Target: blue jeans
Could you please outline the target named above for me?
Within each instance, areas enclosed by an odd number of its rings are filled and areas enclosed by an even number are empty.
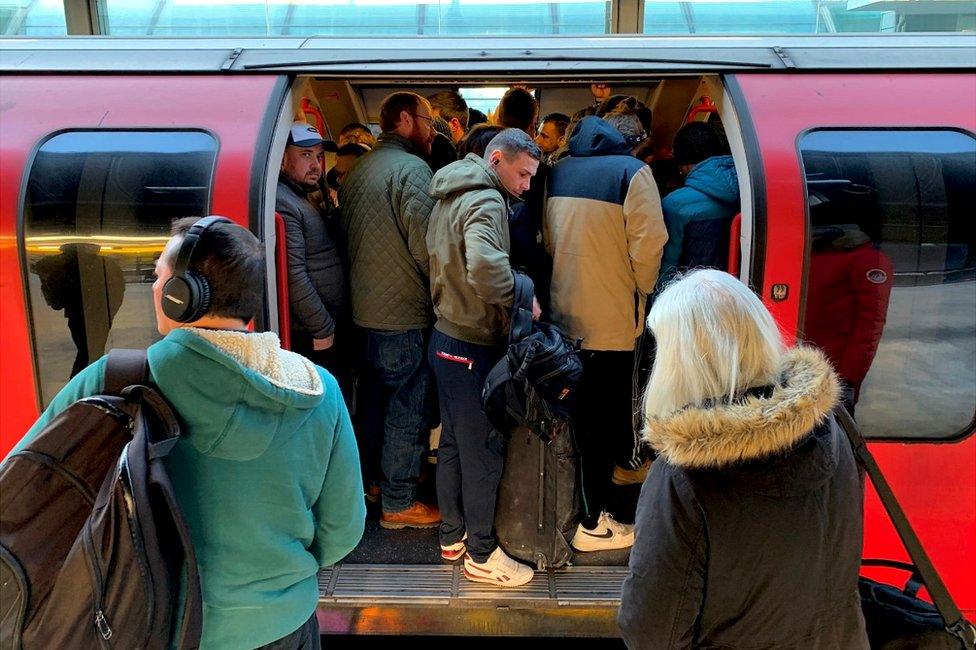
[[[484,413],[481,404],[481,394],[487,374],[506,351],[505,346],[486,346],[460,341],[435,330],[432,335],[429,350],[429,360],[437,381],[440,403],[442,430],[439,447],[436,480],[438,503],[441,512],[440,543],[446,545],[457,543],[467,533],[467,551],[476,562],[484,562],[497,546],[493,527],[497,494],[504,464],[505,443],[500,433],[494,430]]]
[[[430,370],[425,357],[427,335],[424,330],[386,331],[380,330],[366,330],[366,364],[375,401],[360,406],[374,415],[363,419],[366,429],[363,433],[367,440],[382,441],[381,468],[384,476],[381,486],[383,511],[398,512],[407,509],[415,500],[421,464],[428,442]]]

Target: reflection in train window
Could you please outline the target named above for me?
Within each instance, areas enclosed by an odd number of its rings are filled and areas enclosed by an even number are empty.
[[[46,406],[68,379],[113,347],[146,347],[157,339],[151,289],[155,262],[169,237],[170,224],[176,218],[207,215],[217,143],[212,135],[196,131],[75,131],[58,134],[42,144],[30,168],[24,207],[24,247],[34,348],[42,404]]]
[[[976,403],[976,219],[976,140],[970,134],[947,130],[840,130],[811,132],[800,141],[809,209],[810,247],[804,338],[825,350],[845,383],[845,399],[868,436],[890,438],[948,438],[970,428]]]

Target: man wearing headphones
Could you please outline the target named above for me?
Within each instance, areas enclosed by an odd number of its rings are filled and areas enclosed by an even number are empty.
[[[262,245],[249,231],[221,217],[179,219],[173,226],[173,235],[156,264],[153,298],[158,331],[164,337],[146,350],[153,382],[185,423],[181,437],[165,462],[197,552],[204,606],[201,647],[251,647],[273,644],[275,648],[319,648],[319,637],[315,614],[318,596],[316,571],[341,559],[358,544],[364,528],[365,510],[357,447],[349,417],[335,378],[300,355],[282,349],[275,332],[249,332],[247,326],[262,305],[265,267]],[[106,356],[76,375],[59,393],[15,450],[20,448],[74,401],[103,392]]]

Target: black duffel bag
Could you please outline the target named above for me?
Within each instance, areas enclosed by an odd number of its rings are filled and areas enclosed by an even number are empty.
[[[532,322],[533,283],[527,275],[516,272],[514,282],[514,299],[507,352],[488,373],[482,394],[482,405],[486,416],[496,430],[507,433],[518,427],[527,427],[546,442],[551,442],[559,426],[568,421],[582,376],[582,364],[578,356],[578,347],[570,343],[558,327],[548,323]]]
[[[851,417],[843,407],[837,407],[836,417],[849,438],[856,458],[870,478],[912,561],[910,564],[886,560],[866,560],[861,563],[866,567],[878,566],[905,570],[911,574],[904,588],[900,588],[862,577],[858,585],[870,646],[877,650],[972,650],[976,645],[976,628],[963,617],[926,553]],[[918,593],[922,586],[926,588],[935,605],[918,598]]]

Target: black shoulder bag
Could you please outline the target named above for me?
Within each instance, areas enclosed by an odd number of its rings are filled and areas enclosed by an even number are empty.
[[[911,575],[905,587],[901,589],[862,577],[859,581],[859,591],[870,644],[873,649],[917,648],[922,650],[951,649],[972,649],[976,643],[976,628],[963,617],[933,565],[851,417],[843,407],[838,407],[835,412],[838,422],[847,434],[858,462],[867,472],[912,561],[910,564],[886,560],[863,560],[862,566],[881,566],[909,571]],[[918,598],[917,593],[924,584],[935,606]]]

